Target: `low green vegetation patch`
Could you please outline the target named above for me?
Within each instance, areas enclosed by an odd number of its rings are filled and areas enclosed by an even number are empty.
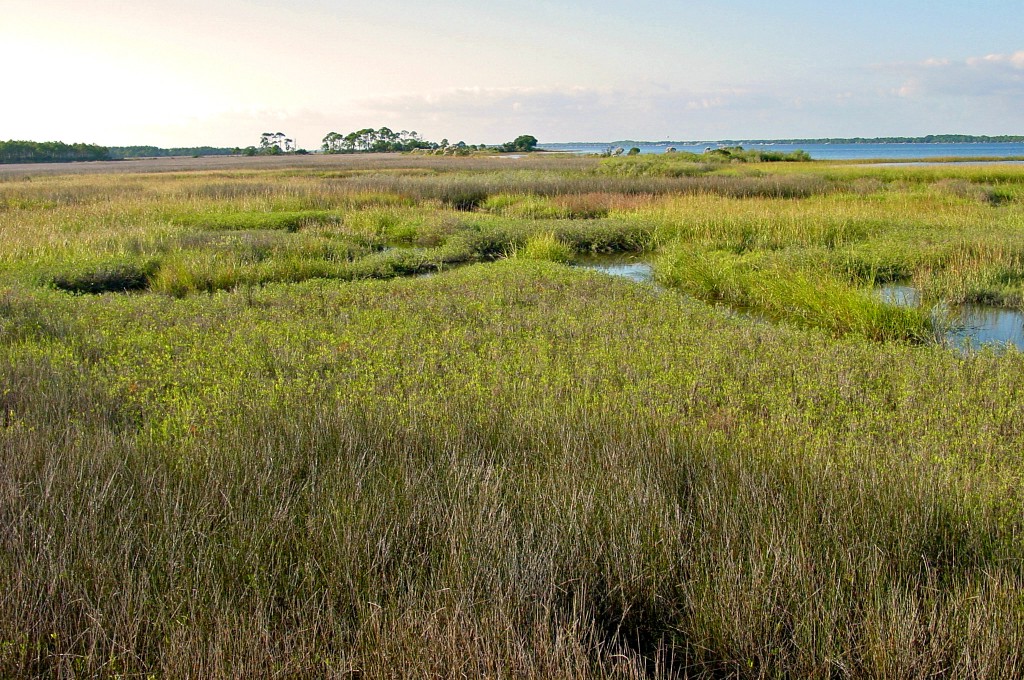
[[[887,304],[867,290],[855,288],[823,271],[812,272],[797,267],[781,258],[758,255],[737,255],[724,251],[710,251],[683,245],[670,248],[659,259],[656,270],[657,281],[704,300],[721,302],[803,327],[822,329],[837,335],[852,334],[879,341],[901,340],[922,343],[937,338],[937,321],[929,309]]]
[[[554,232],[547,232],[534,235],[527,240],[524,246],[513,251],[513,256],[518,258],[549,261],[554,262],[567,263],[572,260],[574,254],[573,247],[558,239]]]
[[[306,226],[340,221],[339,213],[322,210],[300,210],[298,211],[246,211],[187,213],[173,216],[170,221],[175,224],[209,230],[228,230],[232,231],[249,230],[266,230],[270,229],[295,232]]]
[[[786,152],[764,149],[745,149],[741,146],[732,146],[728,147],[718,147],[706,152],[702,155],[718,160],[722,160],[730,162],[757,163],[788,162],[811,162],[811,157],[807,152],[799,149],[791,152]]]

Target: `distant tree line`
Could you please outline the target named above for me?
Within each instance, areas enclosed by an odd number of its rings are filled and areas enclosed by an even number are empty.
[[[0,141],[0,163],[31,163],[108,160],[111,158],[109,149],[102,146],[81,143],[71,144],[60,142],[41,142],[9,140],[5,142]]]
[[[305,149],[298,148],[294,139],[289,137],[284,132],[265,132],[261,134],[259,146],[249,146],[243,149],[239,148],[235,149],[235,153],[247,156],[293,154],[298,154],[300,155],[308,153]]]
[[[164,148],[144,145],[137,146],[109,147],[110,157],[114,159],[183,156],[213,156],[238,154],[243,151],[238,148],[202,146],[198,147],[182,147]]]
[[[382,127],[378,129],[366,128],[344,134],[332,131],[322,139],[321,152],[328,154],[351,153],[400,152],[416,151],[449,155],[467,155],[474,151],[487,150],[503,152],[527,152],[535,150],[538,143],[537,139],[531,135],[521,135],[514,140],[492,148],[485,145],[469,145],[462,141],[451,143],[446,139],[436,142],[427,141],[417,132],[404,130],[396,132],[386,127]]]
[[[0,163],[21,163],[111,160],[151,157],[190,156],[307,154],[306,149],[297,148],[295,140],[280,132],[266,132],[261,135],[259,146],[240,147],[179,147],[165,148],[147,145],[109,147],[87,144],[67,144],[60,142],[0,141]],[[404,130],[396,132],[386,127],[377,129],[367,128],[344,134],[330,131],[322,140],[321,152],[327,154],[389,152],[417,152],[448,155],[468,155],[475,151],[528,152],[536,149],[538,141],[533,135],[521,135],[514,140],[497,146],[471,145],[461,141],[453,144],[446,139],[437,142],[425,141],[418,132]]]
[[[78,143],[18,141],[11,140],[6,142],[0,141],[0,164],[64,162],[110,160],[151,157],[232,155],[242,153],[242,149],[236,148],[203,146],[199,147],[185,147],[163,148],[149,145],[109,147],[91,144]]]

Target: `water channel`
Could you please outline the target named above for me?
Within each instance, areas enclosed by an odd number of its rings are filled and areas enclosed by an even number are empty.
[[[951,347],[965,350],[991,344],[1013,346],[1024,351],[1024,314],[1017,310],[973,304],[956,306],[948,310],[948,318],[952,325],[945,337],[946,343]],[[650,283],[654,281],[653,266],[649,261],[635,257],[621,256],[583,258],[575,266],[629,279],[638,283]],[[917,306],[920,302],[920,296],[917,290],[908,285],[889,285],[878,289],[879,296],[887,302],[904,306]]]

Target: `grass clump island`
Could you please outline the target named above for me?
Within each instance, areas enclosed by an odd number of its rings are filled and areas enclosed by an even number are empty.
[[[1024,382],[1024,357],[1012,347],[954,351],[936,340],[937,308],[972,300],[1019,309],[1024,298],[1024,169],[1012,165],[881,167],[814,162],[758,163],[541,156],[515,159],[337,155],[297,169],[263,165],[213,172],[10,175],[0,190],[0,677],[527,677],[531,678],[1018,677],[1024,672]],[[653,260],[657,285],[638,284],[565,264],[597,254],[625,254]],[[900,308],[882,303],[870,288],[896,281],[920,290],[921,306]]]

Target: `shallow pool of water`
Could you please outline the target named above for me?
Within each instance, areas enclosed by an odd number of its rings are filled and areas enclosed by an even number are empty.
[[[916,306],[920,304],[920,293],[912,286],[892,284],[878,289],[878,293],[884,302],[901,306]]]
[[[627,256],[593,256],[579,259],[574,266],[590,269],[615,276],[623,277],[638,283],[651,283],[654,279],[652,263]]]
[[[1020,311],[976,305],[964,305],[959,311],[964,326],[949,333],[949,339],[959,346],[974,346],[993,343],[1010,344],[1024,351],[1024,315]]]
[[[998,344],[1011,345],[1024,350],[1024,315],[1022,311],[971,304],[954,307],[949,310],[949,318],[954,328],[946,334],[946,341],[953,346],[962,348],[977,347],[987,344]],[[914,306],[920,304],[920,293],[912,287],[905,285],[890,285],[878,289],[878,294],[886,301],[897,305]]]

